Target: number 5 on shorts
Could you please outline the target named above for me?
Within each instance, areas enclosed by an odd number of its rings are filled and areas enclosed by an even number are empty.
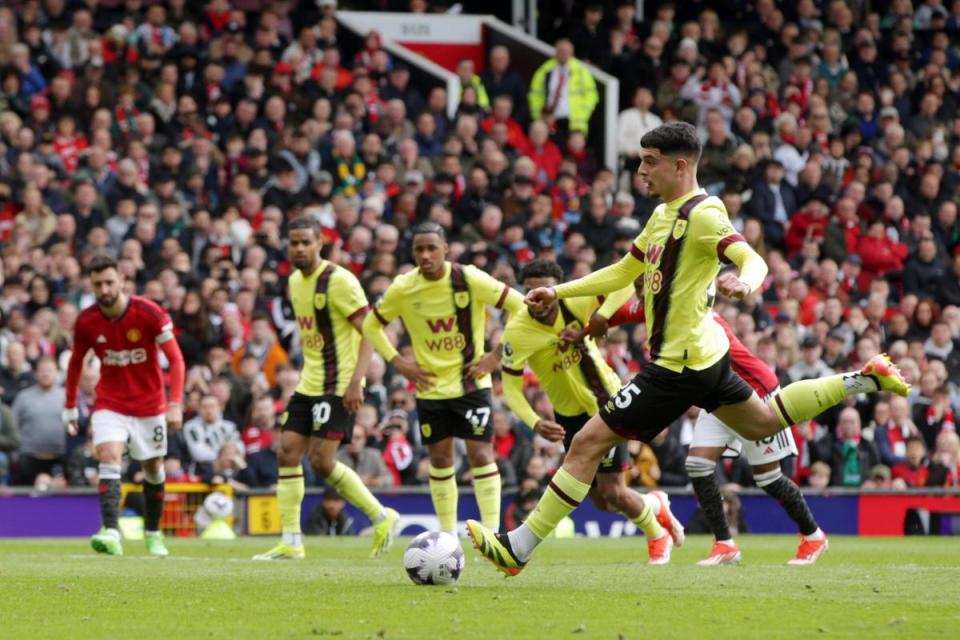
[[[639,396],[641,392],[640,388],[636,384],[631,382],[624,386],[614,397],[614,402],[617,408],[624,409],[630,406],[635,396]]]

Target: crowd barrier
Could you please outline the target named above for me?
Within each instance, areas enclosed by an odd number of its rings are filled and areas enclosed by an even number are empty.
[[[837,490],[806,494],[812,511],[825,531],[832,534],[876,536],[899,536],[911,533],[925,533],[933,535],[960,535],[960,492],[939,490],[901,492]],[[36,492],[30,488],[0,488],[0,537],[63,537],[88,535],[100,527],[97,495],[94,489],[74,489],[51,492]],[[247,535],[276,535],[279,531],[279,513],[275,495],[268,491],[235,491],[235,526],[238,532]],[[438,527],[427,488],[416,487],[378,493],[381,500],[401,513],[401,534],[410,535]],[[778,504],[760,491],[753,489],[740,493],[742,513],[748,532],[795,534],[797,529]],[[633,535],[636,527],[619,515],[600,511],[587,501],[571,515],[577,533],[591,537]],[[697,510],[696,499],[689,490],[670,491],[673,511],[682,522],[689,523]],[[460,520],[479,517],[471,491],[464,488],[459,505]],[[309,489],[302,510],[304,524],[322,500],[322,489]],[[168,493],[168,509],[179,509],[184,501],[175,486]],[[192,485],[189,490],[191,504],[196,504],[211,487]],[[361,530],[369,524],[364,516],[348,505]],[[195,535],[189,528],[180,527],[170,532],[176,535]],[[504,514],[512,502],[512,494],[504,496]]]

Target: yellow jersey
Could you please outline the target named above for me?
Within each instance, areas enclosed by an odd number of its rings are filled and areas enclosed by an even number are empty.
[[[725,254],[729,246],[744,241],[731,225],[722,201],[701,191],[693,191],[677,199],[658,206],[631,248],[630,254],[617,263],[579,279],[555,287],[559,299],[587,296],[619,290],[642,275],[644,279],[644,305],[649,351],[655,364],[676,372],[684,369],[703,370],[717,362],[730,349],[726,335],[710,315],[715,295],[715,280],[722,262],[729,262]]]
[[[560,301],[561,308],[553,324],[546,325],[531,317],[526,307],[508,321],[502,340],[502,365],[504,390],[507,401],[514,413],[532,429],[539,418],[522,393],[522,378],[525,366],[529,365],[553,405],[555,413],[569,417],[585,414],[595,415],[603,404],[621,388],[621,380],[604,360],[594,340],[588,337],[581,344],[571,344],[561,339],[559,334],[567,327],[581,328],[587,324],[592,314],[601,307],[602,298],[580,297]],[[619,300],[616,307],[632,295],[632,287]]]
[[[296,391],[306,396],[343,395],[356,368],[361,335],[352,324],[353,319],[369,309],[365,294],[357,278],[349,270],[321,259],[320,266],[307,276],[297,269],[288,280],[289,293],[299,332],[304,361]]]
[[[427,280],[417,268],[396,278],[373,311],[376,324],[371,317],[364,322],[364,333],[387,360],[392,360],[396,352],[382,336],[383,327],[399,316],[407,330],[418,365],[435,375],[432,389],[416,392],[419,399],[451,399],[460,397],[476,389],[486,389],[492,386],[491,376],[487,375],[477,380],[467,379],[465,367],[483,357],[485,304],[516,314],[524,307],[523,295],[474,266],[446,263],[444,277],[437,280]]]

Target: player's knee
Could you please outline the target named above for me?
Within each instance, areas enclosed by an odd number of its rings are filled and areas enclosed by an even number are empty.
[[[779,465],[771,469],[763,470],[763,468],[754,468],[754,480],[759,488],[764,489],[773,484],[783,476]]]
[[[577,432],[572,439],[570,450],[567,455],[594,457],[602,457],[610,448],[612,443],[603,441],[592,429],[584,428]]]
[[[685,468],[689,477],[694,478],[708,477],[712,476],[715,471],[716,465],[716,461],[697,456],[688,456],[685,461]]]
[[[322,451],[310,452],[309,459],[311,466],[315,471],[317,473],[324,478],[330,476],[333,472],[337,462],[335,457],[324,455]]]

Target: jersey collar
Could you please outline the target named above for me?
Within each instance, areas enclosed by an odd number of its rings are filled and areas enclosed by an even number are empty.
[[[701,188],[689,192],[680,197],[665,203],[667,208],[671,210],[677,210],[687,200],[699,194],[703,194],[706,195],[706,191]]]

